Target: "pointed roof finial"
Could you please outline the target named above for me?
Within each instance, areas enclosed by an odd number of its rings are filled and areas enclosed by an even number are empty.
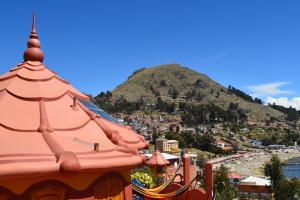
[[[33,14],[33,21],[31,34],[37,34],[36,27],[36,17],[34,11]]]
[[[40,47],[40,42],[38,38],[38,35],[36,29],[36,17],[34,12],[33,15],[33,19],[32,30],[30,35],[30,39],[28,40],[27,45],[28,49],[24,52],[24,61],[35,61],[42,62],[44,58],[44,54]]]

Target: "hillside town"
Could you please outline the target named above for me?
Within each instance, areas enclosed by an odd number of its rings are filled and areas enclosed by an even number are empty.
[[[176,116],[164,115],[160,115],[155,117],[147,115],[142,112],[137,112],[131,115],[119,113],[113,114],[119,122],[131,126],[138,133],[144,136],[147,141],[152,144],[149,149],[145,151],[147,158],[151,158],[155,149],[161,151],[161,156],[171,163],[167,168],[167,173],[172,174],[174,170],[182,161],[181,156],[188,155],[191,160],[191,174],[203,173],[201,162],[208,162],[213,164],[213,169],[218,170],[222,165],[228,169],[228,178],[230,182],[236,189],[237,198],[242,199],[253,198],[262,199],[272,199],[272,193],[270,192],[271,182],[264,174],[264,165],[271,159],[272,155],[276,155],[280,158],[282,162],[287,162],[294,158],[300,157],[300,148],[295,141],[289,145],[278,144],[274,143],[270,144],[266,144],[259,140],[250,138],[251,132],[259,132],[263,133],[272,130],[277,130],[282,131],[293,128],[298,129],[285,122],[280,122],[258,123],[250,122],[246,125],[244,124],[238,129],[232,130],[221,123],[208,124],[206,125],[202,124],[197,127],[185,127]],[[192,148],[180,147],[178,140],[166,138],[170,135],[191,134],[194,138],[198,135],[208,135],[216,138],[213,145],[221,150],[217,153],[213,153],[208,151]],[[181,170],[178,172],[184,174]],[[205,157],[205,161],[201,160]]]

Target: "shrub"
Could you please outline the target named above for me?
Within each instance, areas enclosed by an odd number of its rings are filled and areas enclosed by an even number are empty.
[[[131,180],[136,179],[147,188],[153,188],[157,186],[155,185],[160,185],[163,181],[162,177],[156,175],[152,173],[152,172],[149,167],[140,167],[142,168],[137,168],[132,171],[131,176]]]
[[[148,174],[144,172],[138,172],[138,171],[131,174],[131,180],[136,179],[147,188],[153,188],[155,187],[155,183],[154,182],[153,177]]]

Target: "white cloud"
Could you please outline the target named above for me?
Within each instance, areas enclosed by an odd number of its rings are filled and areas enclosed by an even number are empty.
[[[271,104],[275,103],[275,104],[284,106],[285,107],[290,107],[290,106],[297,109],[298,110],[300,110],[300,97],[295,97],[289,100],[288,97],[282,97],[276,98],[268,96],[266,99],[266,103],[269,104],[269,103]]]
[[[290,82],[274,82],[272,83],[263,84],[259,85],[256,85],[248,87],[248,88],[251,92],[253,97],[263,97],[280,95],[285,94],[289,94],[294,93],[291,91],[282,89],[280,88],[284,86],[290,84]]]

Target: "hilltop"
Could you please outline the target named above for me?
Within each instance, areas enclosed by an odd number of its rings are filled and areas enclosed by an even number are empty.
[[[229,89],[225,87],[203,74],[186,67],[176,64],[167,64],[148,68],[143,68],[134,72],[125,82],[112,91],[113,100],[115,100],[121,97],[125,98],[128,102],[135,102],[141,100],[147,104],[154,104],[159,96],[163,101],[176,103],[185,102],[192,105],[207,104],[214,104],[224,109],[228,109],[230,103],[238,103],[239,107],[247,112],[248,119],[255,121],[260,121],[270,119],[271,116],[275,118],[281,118],[285,115],[283,113],[268,106],[263,105],[260,101],[251,97],[243,92],[232,87]]]

